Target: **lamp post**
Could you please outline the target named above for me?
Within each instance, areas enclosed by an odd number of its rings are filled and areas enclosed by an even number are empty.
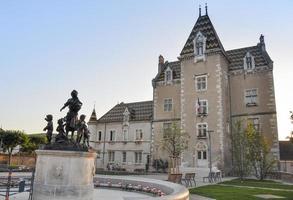
[[[213,130],[209,130],[207,131],[208,135],[208,147],[209,163],[209,182],[212,182],[211,171],[212,173],[212,161],[211,157],[212,159],[211,152],[212,148],[211,147],[211,134],[209,134],[214,132]]]

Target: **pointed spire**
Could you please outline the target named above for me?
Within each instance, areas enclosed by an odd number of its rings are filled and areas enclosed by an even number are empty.
[[[201,17],[201,5],[199,5],[199,17]]]
[[[93,110],[89,121],[92,122],[97,120],[95,108],[95,104],[94,106],[94,109]]]
[[[208,15],[208,7],[206,2],[205,5],[205,11],[206,13],[204,14]]]

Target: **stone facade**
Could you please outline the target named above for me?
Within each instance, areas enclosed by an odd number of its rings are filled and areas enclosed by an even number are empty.
[[[261,35],[258,45],[226,51],[223,46],[208,15],[206,14],[198,18],[179,56],[177,61],[171,62],[165,61],[163,56],[159,55],[158,72],[152,81],[153,89],[153,103],[152,118],[139,125],[149,127],[144,130],[149,132],[147,136],[151,142],[147,147],[152,159],[168,159],[168,154],[159,146],[163,138],[163,129],[175,122],[186,132],[190,135],[188,148],[181,156],[181,160],[191,167],[200,167],[207,168],[209,164],[208,152],[211,148],[211,164],[229,173],[232,166],[231,141],[232,127],[235,121],[242,120],[246,124],[249,120],[257,129],[270,140],[272,154],[279,159],[279,150],[273,75],[273,62],[266,51],[264,37]],[[122,119],[116,126],[122,127]],[[107,145],[107,150],[115,146]],[[97,126],[103,126],[99,122]],[[209,146],[209,139],[212,144]]]
[[[34,186],[33,199],[38,200],[93,200],[94,185],[93,184],[93,178],[95,174],[95,162],[96,153],[89,152],[69,151],[43,150],[37,150],[36,152],[37,156],[35,177],[34,182]]]

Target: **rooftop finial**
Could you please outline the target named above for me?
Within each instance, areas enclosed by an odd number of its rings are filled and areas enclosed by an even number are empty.
[[[260,39],[260,43],[259,43],[263,51],[265,51],[266,50],[265,45],[264,36],[265,35],[261,34]]]
[[[207,3],[205,3],[205,7],[206,15],[208,15],[208,8]]]
[[[199,5],[199,17],[201,17],[201,5]]]

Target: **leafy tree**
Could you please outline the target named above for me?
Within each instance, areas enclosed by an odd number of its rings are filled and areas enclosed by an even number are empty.
[[[34,134],[36,135],[31,134],[33,135],[28,135],[28,142],[27,142],[23,144],[22,145],[21,151],[24,152],[32,154],[30,153],[32,153],[40,147],[40,145],[45,144],[46,144],[47,140],[45,135],[41,134],[43,135],[38,135]]]
[[[240,177],[241,180],[246,176],[249,174],[250,169],[250,165],[247,154],[248,149],[247,148],[247,138],[240,119],[233,124],[232,131],[231,139],[232,143],[232,148],[233,164],[233,168],[236,175]]]
[[[249,123],[246,129],[247,144],[248,150],[248,159],[250,162],[254,170],[255,174],[255,176],[261,180],[262,180],[266,177],[267,173],[271,171],[274,166],[276,162],[272,157],[270,153],[270,146],[269,142],[265,137],[255,130],[253,124]]]
[[[172,123],[171,127],[163,130],[163,137],[161,141],[162,147],[163,149],[167,151],[171,159],[173,159],[170,165],[175,169],[177,169],[177,161],[179,157],[184,150],[188,148],[188,142],[189,138],[190,138],[188,134],[180,129],[176,123]],[[173,162],[173,166],[172,164]]]
[[[4,152],[8,152],[9,157],[8,164],[10,165],[11,163],[12,153],[16,146],[17,147],[19,145],[26,144],[28,141],[28,137],[23,132],[16,130],[4,130],[6,131],[1,131],[1,144]]]

